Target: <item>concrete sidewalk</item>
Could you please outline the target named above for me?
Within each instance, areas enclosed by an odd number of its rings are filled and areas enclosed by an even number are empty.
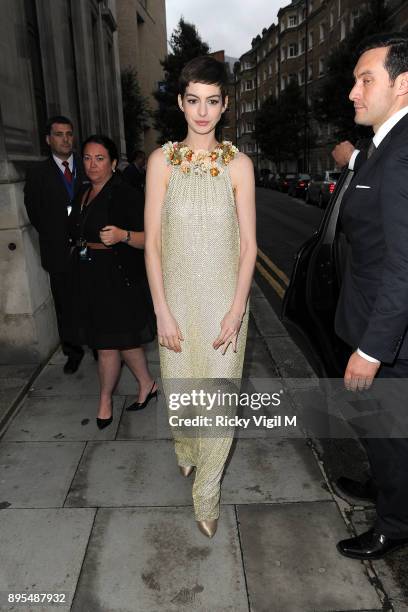
[[[221,517],[216,537],[209,542],[197,529],[191,505],[192,478],[185,480],[178,473],[163,397],[140,414],[123,411],[134,400],[135,382],[125,367],[114,398],[114,424],[101,432],[95,425],[98,387],[96,365],[88,353],[75,376],[67,376],[62,373],[63,355],[57,352],[37,377],[7,423],[0,441],[0,531],[1,553],[0,578],[0,610],[71,610],[81,612],[177,612],[191,610],[206,612],[303,612],[408,610],[387,565],[382,561],[371,564],[345,559],[336,552],[336,542],[351,533],[350,528],[365,529],[367,509],[352,508],[332,494],[313,442],[301,438],[255,435],[237,439],[223,480]],[[255,284],[251,300],[251,319],[244,371],[245,378],[274,379],[273,384],[284,387],[286,378],[297,378],[313,385],[314,374]],[[65,593],[65,605],[27,604],[20,608],[6,601],[8,593]],[[158,351],[153,344],[148,352],[152,373],[159,378]],[[20,371],[21,389],[15,384],[8,396],[11,404],[32,374],[29,370],[25,379]],[[7,397],[2,397],[4,414],[8,412]]]

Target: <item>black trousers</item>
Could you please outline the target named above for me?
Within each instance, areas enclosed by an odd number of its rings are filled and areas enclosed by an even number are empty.
[[[394,538],[408,537],[408,437],[395,437],[398,431],[391,434],[386,426],[383,437],[368,437],[359,439],[367,451],[373,479],[378,490],[378,494],[376,507],[377,517],[375,528],[389,537]],[[381,365],[377,378],[379,385],[383,384],[386,392],[390,396],[380,403],[385,417],[388,423],[396,413],[404,411],[406,405],[408,415],[408,360],[396,360],[393,365]],[[406,425],[401,428],[399,436],[407,436]],[[385,381],[385,379],[397,379],[394,383]],[[394,388],[398,390],[393,393]]]
[[[66,356],[78,361],[84,356],[84,349],[80,346],[74,345],[68,342],[64,338],[64,329],[66,329],[68,322],[67,318],[69,314],[67,311],[68,305],[70,302],[66,293],[69,286],[68,277],[66,273],[62,272],[50,273],[50,284],[54,302],[57,320],[58,330],[63,352]]]

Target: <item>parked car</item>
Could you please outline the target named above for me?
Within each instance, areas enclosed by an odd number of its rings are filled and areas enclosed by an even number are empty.
[[[288,195],[295,197],[300,197],[305,198],[307,190],[311,177],[309,174],[298,174],[295,178],[289,182]]]
[[[297,175],[294,173],[287,173],[289,174],[281,175],[278,181],[278,190],[284,193],[287,193],[289,189],[290,184],[296,180]]]
[[[313,176],[308,185],[308,188],[306,194],[306,202],[312,204],[316,204],[321,208],[326,208],[327,205],[331,197],[335,190],[337,182],[341,174],[341,171],[330,171],[326,170],[323,175],[317,175]]]
[[[267,183],[268,188],[276,190],[278,189],[278,184],[280,179],[280,175],[277,173],[271,173],[269,176],[268,181],[268,185]]]
[[[344,170],[337,182],[337,188],[322,218],[319,228],[300,248],[297,254],[289,285],[285,293],[282,309],[282,320],[316,369],[320,375],[335,378],[343,376],[350,350],[335,333],[334,326],[335,313],[341,285],[347,249],[347,242],[337,223],[341,200],[346,187],[345,183],[352,171]]]

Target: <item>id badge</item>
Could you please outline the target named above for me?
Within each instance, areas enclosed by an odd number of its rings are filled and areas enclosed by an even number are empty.
[[[87,263],[91,261],[88,250],[88,247],[85,245],[79,249],[79,259],[81,262],[85,262]]]

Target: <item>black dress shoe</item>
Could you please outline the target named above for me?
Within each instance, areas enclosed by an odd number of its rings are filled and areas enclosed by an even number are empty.
[[[101,430],[107,427],[111,424],[113,420],[113,416],[110,417],[106,419],[98,418],[97,416],[96,420],[98,428]]]
[[[377,490],[373,481],[370,479],[363,483],[346,477],[340,477],[335,483],[335,488],[347,496],[367,501],[375,502],[377,497]]]
[[[368,531],[358,536],[348,539],[340,541],[337,545],[338,551],[344,556],[355,559],[364,560],[374,560],[383,558],[387,554],[408,545],[408,537],[396,539],[387,536],[376,531],[373,528]]]
[[[136,411],[144,409],[148,404],[152,398],[155,398],[157,402],[158,394],[158,390],[157,388],[154,392],[152,391],[156,383],[155,381],[154,381],[150,391],[146,398],[145,398],[144,402],[138,403],[140,402],[135,402],[130,405],[125,409],[128,411]]]
[[[74,373],[78,370],[82,357],[78,359],[79,358],[68,357],[67,361],[64,366],[63,370],[65,374],[72,374]]]

